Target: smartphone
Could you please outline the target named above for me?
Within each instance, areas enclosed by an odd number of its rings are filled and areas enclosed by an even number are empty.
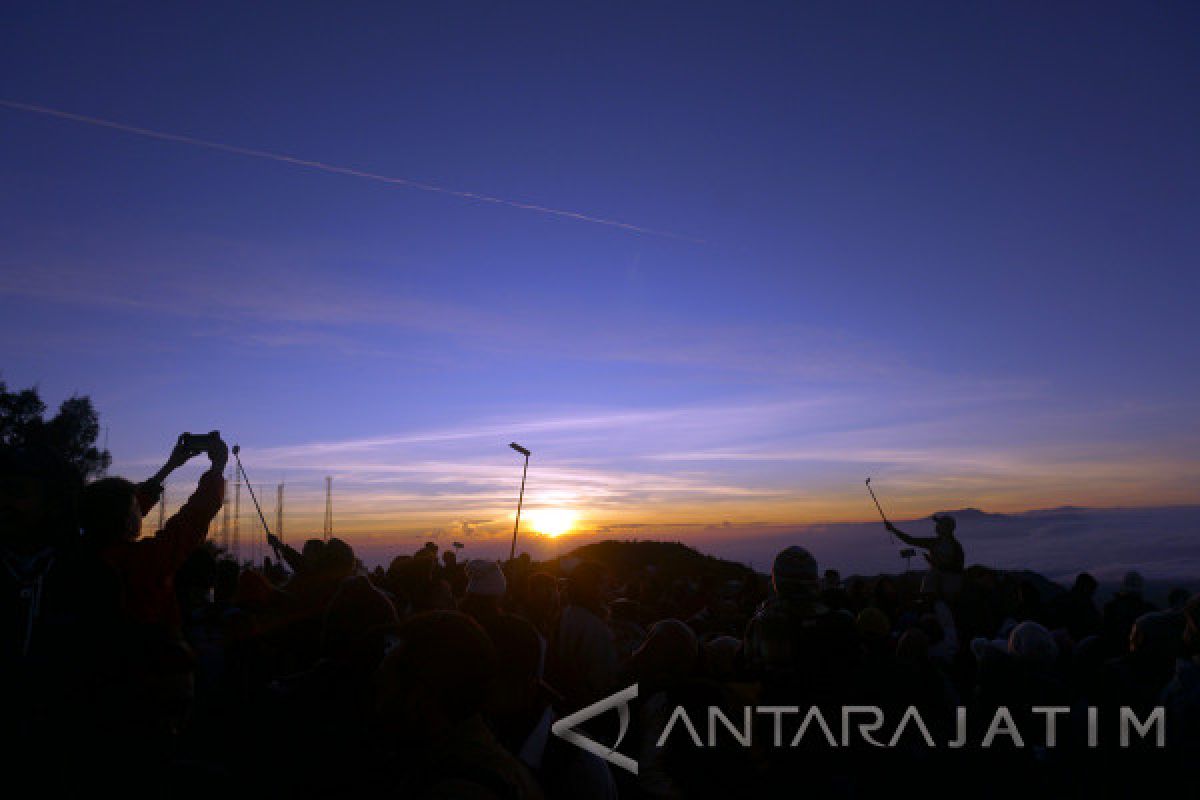
[[[179,445],[191,451],[200,452],[207,451],[210,445],[211,439],[210,434],[202,434],[182,433],[179,438]]]

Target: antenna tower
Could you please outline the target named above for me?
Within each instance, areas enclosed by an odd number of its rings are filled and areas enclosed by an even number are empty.
[[[333,534],[332,486],[333,476],[326,476],[325,480],[326,486],[326,498],[323,537],[324,541],[329,541]]]
[[[275,521],[276,528],[274,532],[280,541],[284,541],[283,521],[284,513],[284,483],[282,482],[277,485],[277,499]]]
[[[240,509],[241,481],[240,477],[236,477],[235,482],[234,507],[232,534],[232,549],[235,561],[241,565],[240,546]]]

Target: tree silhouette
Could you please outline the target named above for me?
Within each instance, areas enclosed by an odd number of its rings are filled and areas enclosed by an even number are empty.
[[[11,446],[47,446],[58,452],[76,468],[84,480],[90,479],[102,473],[111,463],[110,453],[95,446],[100,431],[98,415],[89,396],[74,395],[60,404],[57,414],[48,420],[44,418],[46,407],[36,387],[10,392],[4,382],[0,380],[0,443]]]

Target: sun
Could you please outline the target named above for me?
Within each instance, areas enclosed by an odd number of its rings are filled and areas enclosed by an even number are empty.
[[[530,524],[534,531],[549,537],[557,537],[570,531],[573,527],[578,518],[578,514],[570,509],[552,508],[530,510],[528,513]]]

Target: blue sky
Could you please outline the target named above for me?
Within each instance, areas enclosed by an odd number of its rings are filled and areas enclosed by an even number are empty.
[[[653,234],[176,143],[0,106],[0,370],[9,385],[37,384],[52,402],[76,391],[91,394],[104,416],[119,473],[144,474],[181,429],[219,428],[243,445],[254,480],[287,482],[294,529],[319,527],[323,475],[336,476],[340,526],[359,535],[498,534],[509,525],[518,464],[505,446],[514,437],[534,449],[529,503],[578,511],[581,525],[786,523],[869,518],[861,479],[871,473],[901,515],[969,505],[1004,511],[1066,504],[1131,505],[1193,502],[1200,473],[1196,361],[1200,188],[1200,13],[1193,4],[503,4],[98,4],[11,3],[0,12],[0,99],[556,209],[674,234]]]

